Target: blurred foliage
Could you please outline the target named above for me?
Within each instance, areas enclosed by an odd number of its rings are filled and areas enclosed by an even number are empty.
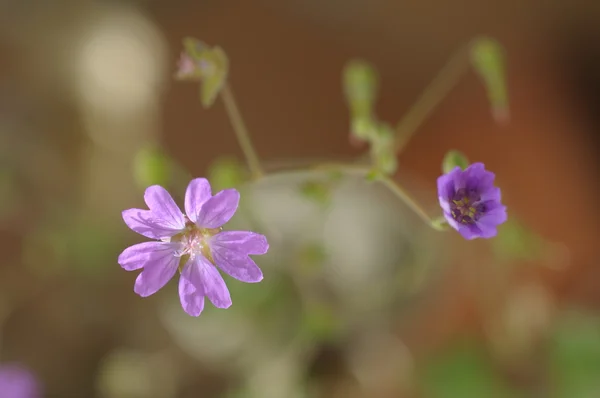
[[[166,186],[172,177],[172,166],[171,161],[168,156],[164,153],[160,147],[152,144],[143,147],[136,153],[134,160],[134,178],[140,188],[144,189],[149,186],[154,185]]]
[[[375,169],[383,174],[388,175],[395,173],[398,165],[394,147],[395,133],[394,129],[389,124],[382,123],[378,127],[371,141],[371,156]]]
[[[457,166],[464,170],[469,166],[469,162],[465,155],[461,152],[456,150],[450,150],[445,154],[442,164],[442,170],[444,174],[446,174],[453,170]]]
[[[374,107],[377,95],[378,87],[378,77],[374,68],[369,64],[362,60],[352,60],[347,63],[343,71],[343,84],[345,96],[350,109],[352,124],[352,133],[358,138],[362,140],[369,140],[373,131]]]
[[[245,167],[237,158],[229,157],[221,157],[212,163],[208,170],[208,178],[211,184],[214,193],[215,192],[225,189],[234,188],[238,189],[249,180],[249,174]]]
[[[326,302],[314,300],[306,303],[303,310],[303,314],[299,332],[302,337],[310,341],[321,343],[326,342],[332,342],[336,341],[342,331],[342,326],[340,317],[336,308],[332,305]]]
[[[560,319],[552,333],[550,347],[551,383],[555,392],[552,396],[558,398],[590,398],[597,397],[600,391],[600,320],[598,316],[579,312],[580,313],[570,313]]]
[[[487,356],[483,345],[478,344],[474,341],[460,342],[439,353],[425,364],[422,373],[420,382],[423,389],[425,398],[518,398],[524,396],[510,387],[494,367],[491,359]]]
[[[499,122],[506,122],[509,116],[509,106],[506,77],[506,69],[504,51],[501,45],[495,40],[488,38],[476,38],[471,44],[470,50],[473,66],[481,77],[486,88],[489,101],[490,101],[494,118]]]
[[[197,39],[187,37],[183,41],[184,51],[184,55],[191,59],[193,70],[191,73],[179,78],[182,80],[200,80],[200,99],[204,108],[210,108],[226,82],[229,70],[229,62],[224,50],[217,46],[211,47]],[[190,76],[188,79],[184,76]]]
[[[315,202],[320,205],[329,205],[331,198],[331,189],[330,185],[325,181],[320,181],[312,180],[304,182],[300,186],[300,192],[302,196],[306,198]]]
[[[512,214],[505,223],[499,226],[497,237],[491,241],[492,248],[496,258],[501,262],[520,261],[534,261],[539,259],[543,256],[546,245],[542,238],[523,224]]]

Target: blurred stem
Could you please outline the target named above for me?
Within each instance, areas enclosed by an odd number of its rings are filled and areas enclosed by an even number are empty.
[[[427,213],[407,191],[394,180],[384,175],[380,175],[375,179],[382,184],[404,203],[424,221],[433,228],[437,230],[444,230],[445,228],[438,226],[439,222],[435,219],[431,218]],[[371,167],[352,164],[328,163],[313,165],[309,170],[333,170],[341,172],[345,174],[354,175],[365,177],[373,171]]]
[[[242,150],[249,168],[252,175],[253,179],[258,179],[262,177],[264,173],[260,164],[259,159],[251,141],[249,133],[245,125],[231,89],[228,83],[225,83],[220,93],[227,113],[235,133],[238,142]]]
[[[398,154],[403,150],[418,128],[458,82],[464,73],[468,70],[469,64],[469,55],[468,48],[465,46],[457,51],[424,91],[407,113],[398,124],[396,128],[395,147],[395,153]]]

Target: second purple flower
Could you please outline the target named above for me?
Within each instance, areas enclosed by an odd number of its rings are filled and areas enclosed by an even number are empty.
[[[143,269],[135,281],[134,291],[142,297],[150,296],[160,289],[180,270],[179,295],[183,309],[190,315],[199,316],[203,310],[205,296],[218,308],[228,308],[231,304],[231,299],[227,286],[216,267],[242,282],[253,283],[263,280],[263,273],[249,255],[262,255],[268,251],[269,246],[265,236],[250,231],[223,231],[222,226],[232,218],[238,207],[240,196],[236,189],[223,190],[213,196],[209,182],[203,178],[196,178],[189,183],[185,196],[184,215],[171,196],[163,187],[155,185],[146,189],[144,199],[149,210],[137,209],[125,210],[122,215],[125,222],[132,230],[155,241],[140,243],[125,249],[118,259],[119,264],[127,271]]]
[[[464,238],[471,240],[479,237],[484,238],[490,238],[497,235],[497,226],[505,222],[507,218],[506,208],[501,202],[501,194],[500,189],[494,186],[495,173],[487,171],[482,163],[475,163],[463,170],[459,167],[455,167],[452,171],[439,177],[437,181],[439,201],[448,224],[458,231]]]

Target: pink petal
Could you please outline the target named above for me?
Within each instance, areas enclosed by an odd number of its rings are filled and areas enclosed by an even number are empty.
[[[196,221],[197,225],[202,228],[218,228],[228,222],[235,213],[239,203],[240,195],[238,191],[234,189],[228,189],[221,191],[205,202],[201,208]]]
[[[255,262],[247,255],[221,248],[215,249],[212,250],[212,255],[218,267],[231,276],[243,282],[250,283],[260,282],[263,278],[262,272]]]
[[[227,286],[215,266],[202,255],[197,255],[188,261],[184,268],[182,275],[185,274],[185,279],[195,286],[198,294],[208,297],[215,307],[220,308],[227,308],[231,306],[231,298]]]
[[[182,228],[175,228],[169,225],[166,225],[162,219],[157,218],[153,212],[149,210],[135,209],[136,208],[123,211],[122,214],[123,219],[127,226],[134,231],[142,235],[151,239],[160,239],[173,236],[180,232]]]
[[[212,193],[210,184],[206,178],[196,178],[190,182],[187,188],[185,196],[185,212],[190,220],[195,223],[198,215],[202,206],[207,200],[211,198]]]
[[[152,295],[162,288],[174,275],[177,270],[180,259],[180,257],[175,256],[175,252],[171,251],[162,251],[160,252],[155,252],[149,260],[144,266],[144,269],[137,278],[135,282],[134,290],[139,296],[146,297]]]
[[[261,255],[266,253],[269,249],[269,245],[265,236],[260,234],[248,231],[224,231],[212,237],[210,241],[211,248],[221,248],[248,255]]]
[[[194,268],[192,267],[185,266],[179,281],[179,295],[182,306],[185,312],[192,316],[198,317],[204,309],[204,295],[195,286],[190,280],[190,274]]]
[[[156,260],[168,255],[172,255],[177,249],[178,244],[163,242],[156,242],[146,242],[134,245],[127,248],[119,255],[118,262],[125,270],[130,271],[136,270],[144,267],[149,262],[153,262]]]
[[[155,185],[147,188],[144,195],[144,200],[156,219],[161,220],[164,225],[172,228],[182,230],[185,226],[185,220],[183,214],[167,190],[160,186]]]

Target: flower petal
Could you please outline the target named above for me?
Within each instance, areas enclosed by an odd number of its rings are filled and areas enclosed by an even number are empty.
[[[154,252],[144,266],[143,270],[137,278],[135,282],[134,289],[135,293],[143,297],[149,296],[155,293],[163,287],[174,275],[177,270],[180,259],[181,258],[176,256],[174,251],[166,251]]]
[[[468,240],[472,240],[476,238],[481,237],[482,233],[481,229],[476,225],[474,224],[470,224],[466,225],[462,224],[458,224],[459,226],[458,231],[464,238]]]
[[[154,185],[147,188],[144,195],[144,200],[156,219],[161,220],[163,225],[168,226],[174,229],[183,229],[185,226],[185,220],[183,214],[166,189],[158,185]]]
[[[266,253],[269,249],[269,245],[265,236],[260,234],[248,231],[224,231],[212,237],[209,243],[212,248],[221,248],[247,255],[261,255]]]
[[[456,191],[455,185],[455,181],[462,171],[457,165],[453,170],[446,174],[441,175],[437,180],[438,196],[445,197],[443,198],[449,199],[453,197]]]
[[[166,242],[146,242],[134,245],[127,248],[119,255],[118,262],[125,270],[130,271],[136,270],[144,267],[148,262],[152,262],[167,255],[173,255],[179,245],[174,243]]]
[[[505,206],[499,205],[501,206],[497,207],[481,216],[477,223],[482,224],[488,226],[496,226],[503,223],[507,220],[507,214]]]
[[[192,271],[193,267],[185,265],[179,281],[179,293],[181,304],[185,312],[192,316],[196,317],[200,315],[204,308],[204,296],[201,291],[197,289],[195,285],[190,280],[190,272]]]
[[[207,179],[203,178],[196,178],[190,182],[186,190],[185,199],[185,212],[190,220],[195,223],[198,215],[202,206],[207,200],[211,198],[211,186]]]
[[[227,287],[222,277],[215,266],[202,255],[197,255],[190,259],[184,268],[185,278],[196,287],[198,294],[208,297],[215,307],[220,308],[227,308],[231,306],[231,298]]]
[[[196,222],[197,225],[202,228],[218,228],[228,222],[235,213],[239,203],[240,195],[238,191],[234,189],[226,189],[218,193],[203,204],[198,215]]]
[[[173,236],[180,232],[182,228],[175,228],[169,225],[166,225],[162,219],[158,219],[152,211],[132,208],[122,212],[123,219],[127,226],[134,231],[142,235],[151,239],[160,239]]]
[[[250,283],[260,282],[263,278],[262,272],[253,260],[246,255],[220,247],[212,250],[212,255],[218,267],[231,276],[243,282]]]

